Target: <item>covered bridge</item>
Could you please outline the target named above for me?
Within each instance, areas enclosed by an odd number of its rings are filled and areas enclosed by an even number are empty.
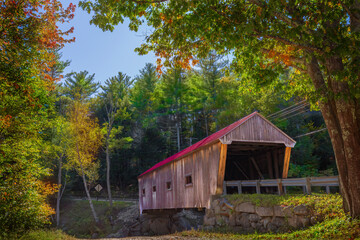
[[[157,209],[202,208],[209,208],[211,195],[223,194],[223,181],[262,179],[287,178],[290,158],[290,153],[296,142],[257,112],[255,112],[247,116],[213,134],[170,157],[156,164],[138,177],[139,187],[139,198],[140,212]]]

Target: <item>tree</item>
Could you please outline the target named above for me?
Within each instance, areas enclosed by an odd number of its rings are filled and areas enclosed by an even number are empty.
[[[184,96],[186,92],[185,73],[182,69],[178,68],[172,68],[167,70],[165,74],[163,74],[155,89],[154,96],[156,104],[156,110],[160,112],[166,120],[163,120],[169,129],[170,136],[171,138],[171,128],[176,128],[176,140],[175,140],[177,148],[175,148],[178,153],[181,149],[181,145],[182,139],[181,135],[182,123],[183,116],[185,111],[184,100]],[[171,148],[169,153],[174,153]],[[171,147],[171,140],[168,142]]]
[[[165,145],[163,142],[162,130],[156,125],[158,119],[155,114],[155,103],[154,93],[158,79],[156,75],[156,67],[148,62],[144,68],[140,70],[140,74],[135,79],[134,85],[130,92],[130,100],[132,108],[132,118],[134,122],[131,134],[133,139],[134,157],[138,163],[138,168],[137,172],[141,172],[154,165],[157,159],[162,159],[164,155],[161,147]]]
[[[66,187],[67,177],[65,173],[65,180],[63,184],[62,175],[63,175],[62,171],[64,167],[64,159],[66,158],[65,154],[69,147],[70,139],[70,135],[69,122],[62,116],[57,116],[52,122],[52,128],[51,145],[51,152],[53,156],[51,156],[57,160],[57,166],[58,170],[57,181],[58,189],[56,205],[56,225],[59,226],[60,224],[60,202]]]
[[[109,197],[110,209],[112,209],[112,198],[111,194],[110,173],[110,168],[111,164],[110,157],[110,151],[115,148],[122,147],[133,140],[129,137],[118,139],[115,138],[117,134],[121,133],[123,126],[118,126],[114,128],[115,121],[119,120],[119,118],[128,118],[129,114],[126,108],[128,104],[128,90],[132,82],[129,76],[128,76],[119,72],[117,76],[110,78],[105,81],[105,86],[101,86],[103,92],[99,95],[102,102],[102,105],[105,109],[106,113],[106,117],[104,125],[105,135],[105,143],[106,165],[106,178],[108,197]]]
[[[226,66],[226,62],[223,61],[221,55],[216,55],[216,53],[212,52],[205,58],[200,60],[198,65],[200,69],[191,76],[191,81],[189,81],[190,86],[192,94],[192,101],[198,106],[198,110],[201,110],[204,118],[205,124],[205,128],[206,136],[210,135],[209,134],[210,125],[213,123],[215,125],[213,129],[219,130],[217,120],[217,116],[224,104],[222,100],[224,96],[221,96],[223,83],[221,80],[224,76],[224,71],[223,71]]]
[[[101,146],[102,136],[100,128],[96,120],[91,118],[89,112],[87,104],[79,101],[74,101],[69,115],[70,127],[70,140],[69,147],[67,151],[68,161],[68,168],[74,168],[78,174],[82,177],[84,187],[89,203],[95,222],[99,222],[97,215],[92,202],[89,190],[90,184],[98,178],[98,172],[99,164],[96,160],[99,147]]]
[[[80,71],[79,73],[73,72],[67,75],[64,86],[66,90],[65,95],[74,100],[78,101],[89,100],[90,96],[96,92],[99,86],[99,83],[94,82],[95,78],[95,74],[89,75],[88,76],[89,72],[85,70],[86,71]]]
[[[61,22],[67,21],[73,17],[74,5],[70,4],[68,8],[64,9],[59,1],[36,1],[32,0],[24,1],[17,1],[1,0],[0,6],[0,152],[0,238],[5,237],[10,232],[22,232],[36,227],[40,227],[49,222],[49,216],[54,212],[47,202],[47,197],[54,192],[54,187],[48,182],[43,179],[49,175],[49,170],[41,164],[41,154],[44,136],[43,132],[47,125],[47,118],[52,110],[53,100],[50,93],[54,87],[54,81],[47,71],[53,64],[55,59],[53,51],[74,39],[66,40],[65,36],[73,30],[61,31],[57,25]]]
[[[277,80],[280,74],[286,69],[291,69],[291,77],[287,83],[294,93],[301,95],[320,108],[330,135],[336,159],[345,210],[353,217],[360,217],[360,136],[360,73],[359,63],[360,3],[354,0],[332,1],[280,1],[276,0],[266,1],[261,0],[219,1],[173,1],[169,0],[159,1],[118,1],[98,0],[93,3],[88,1],[82,2],[81,6],[89,12],[93,10],[95,14],[91,22],[105,30],[112,30],[114,25],[123,21],[125,16],[130,19],[129,28],[136,31],[145,18],[148,24],[154,27],[152,34],[146,38],[146,42],[138,50],[142,55],[152,50],[160,57],[165,59],[163,65],[167,65],[173,60],[186,67],[195,57],[203,57],[212,50],[219,52],[231,52],[234,56],[233,66],[243,73],[242,76],[263,84]]]

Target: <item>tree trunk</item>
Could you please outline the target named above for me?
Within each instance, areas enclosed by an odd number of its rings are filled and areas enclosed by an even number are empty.
[[[176,123],[177,138],[177,147],[179,153],[181,149],[180,144],[180,128],[178,123]]]
[[[99,220],[97,216],[96,212],[92,203],[91,197],[88,189],[85,175],[83,171],[83,169],[81,166],[82,171],[82,175],[84,186],[87,196],[91,210],[95,221],[97,224],[99,221]]]
[[[57,228],[60,224],[60,203],[62,195],[61,188],[63,187],[60,187],[60,188],[57,195],[56,210],[56,222]],[[61,186],[62,182],[62,156],[60,156],[59,158],[59,162],[58,179],[58,186]]]
[[[97,216],[96,212],[92,203],[91,197],[87,186],[86,177],[84,172],[83,165],[81,160],[79,150],[77,145],[78,157],[81,169],[82,177],[86,194],[88,199],[89,203],[94,219],[96,223],[99,223],[99,220]]]
[[[349,86],[344,82],[334,80],[328,77],[326,86],[323,75],[317,61],[314,57],[309,65],[309,74],[314,84],[315,89],[319,91],[324,99],[319,102],[319,105],[327,127],[332,143],[336,159],[337,166],[339,174],[340,187],[343,198],[344,210],[350,213],[352,217],[356,218],[360,217],[360,136],[359,119],[360,113],[358,108],[359,104],[358,100],[351,98],[349,92]],[[326,66],[329,73],[341,69],[341,60],[335,58],[327,60]],[[335,96],[338,94],[344,94],[341,96]]]
[[[111,191],[110,180],[110,163],[109,142],[110,132],[111,130],[109,126],[109,130],[107,135],[106,144],[106,163],[107,167],[106,171],[106,175],[107,189],[109,201],[110,209],[111,211],[113,206],[112,199]]]

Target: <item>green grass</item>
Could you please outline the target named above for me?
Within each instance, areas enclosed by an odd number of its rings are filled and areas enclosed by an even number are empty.
[[[16,234],[6,237],[7,240],[75,240],[77,239],[73,237],[64,233],[60,230],[47,230],[43,229],[45,230],[34,230],[26,233],[21,236]]]
[[[360,220],[351,220],[345,217],[343,218],[336,218],[319,223],[306,229],[285,233],[273,234],[275,233],[260,234],[256,233],[252,234],[240,234],[219,229],[215,231],[199,231],[193,230],[175,234],[175,235],[189,238],[219,239],[229,240],[227,239],[243,239],[247,240],[268,239],[279,239],[284,240],[301,239],[305,240],[306,239],[360,239]]]
[[[122,209],[126,207],[132,204],[128,202],[114,201],[113,204],[113,210],[112,215],[109,210],[109,203],[106,201],[93,201],[93,205],[100,220],[100,224],[96,224],[93,217],[89,204],[88,200],[79,200],[73,201],[65,200],[61,212],[61,227],[63,231],[71,235],[82,238],[91,237],[95,232],[100,237],[110,234],[113,230],[110,223],[109,215],[115,216],[116,218],[118,212]]]

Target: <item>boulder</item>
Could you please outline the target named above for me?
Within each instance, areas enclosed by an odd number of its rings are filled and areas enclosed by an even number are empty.
[[[301,221],[302,227],[306,227],[310,225],[310,221],[309,217],[302,216],[298,216],[300,223]]]
[[[250,222],[258,222],[260,219],[260,217],[256,214],[250,214],[248,218]]]
[[[151,219],[149,222],[150,231],[151,231],[157,235],[163,235],[168,234],[170,233],[169,224],[169,219],[165,218],[162,218],[158,217],[160,218]]]
[[[291,206],[288,206],[284,207],[282,211],[283,211],[285,217],[286,216],[292,216],[294,212],[294,208]]]
[[[283,210],[284,208],[280,206],[275,206],[273,207],[274,211],[274,216],[279,217],[285,217],[285,212]]]
[[[240,213],[242,214],[237,214],[236,217],[236,225],[241,226],[244,228],[249,228],[250,226],[249,217],[249,213]]]
[[[278,226],[275,224],[271,222],[267,225],[267,228],[266,229],[271,232],[277,232],[278,230]]]
[[[295,214],[298,215],[309,215],[310,212],[308,208],[304,205],[299,205],[295,207],[294,206],[294,210],[293,208]]]
[[[269,216],[273,216],[274,214],[274,212],[273,207],[256,207],[256,212],[259,216],[264,217]]]
[[[288,221],[288,225],[294,228],[297,228],[302,227],[302,223],[298,217],[296,216],[292,216],[294,217],[291,217],[287,219]]]
[[[276,217],[272,220],[272,224],[274,224],[278,227],[283,227],[286,223],[284,218],[280,217]]]
[[[248,202],[244,202],[246,203],[242,203],[236,206],[235,209],[236,212],[254,213],[255,213],[255,207],[252,203]]]
[[[211,209],[206,209],[205,211],[205,215],[208,217],[215,217],[215,212]]]
[[[270,218],[272,217],[266,217],[261,220],[261,221],[263,225],[263,226],[266,230],[268,224],[270,223],[272,219]]]
[[[233,227],[234,226],[236,226],[236,214],[234,213],[230,215],[229,218],[229,225]]]
[[[216,223],[216,219],[214,215],[214,217],[210,217],[206,216],[205,215],[203,224],[207,226],[214,226]]]

